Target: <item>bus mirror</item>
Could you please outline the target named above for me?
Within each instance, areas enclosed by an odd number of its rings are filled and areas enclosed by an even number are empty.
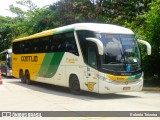
[[[147,50],[147,54],[150,55],[151,55],[151,45],[146,41],[137,39],[139,40],[136,40],[140,43],[144,44],[145,46],[146,44]]]
[[[104,54],[103,50],[104,51],[103,45],[101,41],[99,39],[93,38],[86,38],[86,40],[96,43],[97,47],[98,47],[98,51],[99,55],[103,55]]]
[[[9,55],[7,53],[6,58],[7,60],[9,56]]]

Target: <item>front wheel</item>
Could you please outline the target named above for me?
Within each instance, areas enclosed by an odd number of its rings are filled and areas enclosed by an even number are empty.
[[[80,84],[77,76],[73,75],[70,77],[69,84],[69,88],[71,92],[71,93],[76,94],[77,94],[77,95],[81,93],[80,86]]]

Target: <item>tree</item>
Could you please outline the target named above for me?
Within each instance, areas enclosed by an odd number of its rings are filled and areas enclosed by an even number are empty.
[[[133,20],[134,22],[137,16],[142,14],[148,11],[149,9],[148,4],[153,0],[144,0],[146,1],[138,0],[92,0],[92,1],[94,4],[96,10],[94,11],[99,14],[97,15],[104,16],[105,16],[106,22],[115,24],[124,25],[125,22],[131,23]]]
[[[151,78],[155,78],[155,76],[158,81],[159,79],[159,85],[160,83],[160,69],[159,71],[160,65],[160,61],[159,63],[160,59],[160,28],[159,30],[160,26],[159,22],[160,20],[160,13],[159,15],[160,7],[160,0],[157,0],[155,1],[150,4],[150,8],[151,10],[143,15],[143,16],[145,19],[144,23],[140,30],[144,31],[143,32],[144,38],[145,38],[151,43],[152,47],[152,55],[149,57],[145,57],[145,67],[146,75],[151,76],[153,77]]]
[[[15,17],[6,17],[0,16],[0,25],[1,23],[0,32],[0,51],[4,51],[2,50],[7,49],[12,46],[11,45],[12,40],[16,38],[21,37],[28,36],[26,35],[32,34],[32,22],[29,21],[33,18],[33,14],[36,8],[36,5],[34,4],[29,0],[24,0],[17,2],[17,3],[28,7],[29,9],[28,11],[24,11],[18,7],[16,7],[12,5],[9,6],[9,10],[14,14],[15,14]]]
[[[36,5],[30,0],[22,0],[17,2],[16,3],[23,6],[24,6],[28,8],[27,12],[24,13],[28,16],[26,17],[29,17],[30,18],[34,16],[34,14],[37,9],[37,5]]]
[[[143,14],[138,15],[135,19],[135,20],[130,23],[126,23],[124,24],[134,30],[137,35],[138,38],[143,39],[147,41],[151,44],[152,48],[152,52],[151,56],[148,56],[144,53],[146,53],[146,50],[143,46],[142,49],[143,63],[144,75],[145,79],[150,80],[154,83],[158,85],[159,84],[160,86],[160,71],[158,70],[160,67],[160,62],[159,64],[160,58],[160,40],[159,42],[160,36],[160,23],[159,25],[160,17],[160,13],[159,15],[160,7],[160,0],[156,0],[148,4],[148,12],[146,12]]]
[[[8,26],[4,26],[0,28],[0,51],[2,51],[6,49],[10,48],[11,44],[12,36],[12,31],[10,27]]]
[[[26,11],[22,10],[21,8],[15,7],[12,5],[11,4],[9,9],[12,13],[16,14],[16,18],[15,16],[11,25],[12,29],[14,30],[14,34],[15,38],[22,37],[29,35],[33,33],[33,30],[32,32],[34,22],[33,19],[35,15],[35,11],[38,9],[36,5],[30,0],[20,0],[22,1],[18,1],[17,4],[27,7],[29,9]]]

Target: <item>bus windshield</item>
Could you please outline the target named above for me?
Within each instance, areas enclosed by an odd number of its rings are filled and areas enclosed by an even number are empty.
[[[102,58],[101,59],[101,63],[102,69],[106,69],[112,71],[123,71],[132,72],[137,71],[141,69],[141,59],[139,50],[138,45],[135,39],[135,36],[133,35],[109,34],[103,33],[101,33],[96,35],[96,37],[102,41],[104,48],[104,54]]]

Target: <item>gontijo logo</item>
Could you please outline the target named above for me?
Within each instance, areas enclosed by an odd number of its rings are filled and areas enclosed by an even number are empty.
[[[21,61],[24,62],[38,62],[38,56],[21,56]]]

